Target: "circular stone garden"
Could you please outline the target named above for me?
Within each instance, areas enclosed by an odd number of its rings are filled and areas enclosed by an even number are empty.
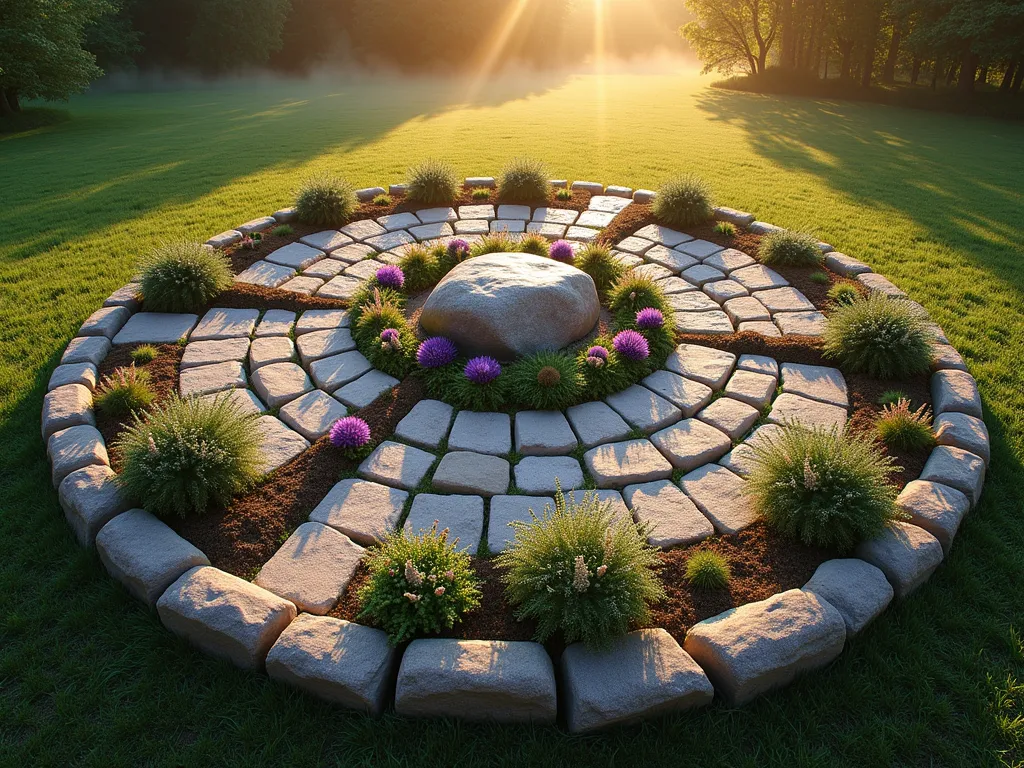
[[[430,162],[411,170],[408,184],[356,190],[331,175],[308,179],[297,192],[294,205],[198,243],[172,243],[142,260],[138,280],[116,291],[82,326],[50,378],[41,423],[62,508],[81,545],[95,546],[106,569],[177,634],[203,650],[316,695],[365,712],[562,724],[574,733],[723,700],[736,706],[837,658],[849,638],[919,586],[941,565],[962,519],[980,498],[990,446],[975,380],[923,307],[865,264],[804,233],[789,232],[713,202],[699,179],[675,179],[656,192],[551,179],[540,164],[521,159],[496,178],[456,179],[445,164]]]

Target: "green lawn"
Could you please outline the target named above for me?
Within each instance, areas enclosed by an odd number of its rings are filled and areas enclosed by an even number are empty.
[[[430,81],[213,87],[176,92],[92,96],[72,102],[73,120],[25,135],[0,136],[0,709],[0,765],[293,765],[308,764],[444,766],[479,765],[1021,765],[1024,760],[1024,468],[1024,199],[1024,125],[858,104],[816,102],[710,90],[691,75],[545,78],[477,89]],[[949,559],[926,586],[863,633],[830,668],[738,711],[721,706],[581,740],[554,729],[366,719],[334,708],[192,651],[108,578],[94,553],[79,550],[60,512],[39,433],[38,416],[47,378],[81,321],[132,274],[137,257],[159,241],[185,236],[199,239],[284,206],[299,178],[314,168],[332,168],[361,186],[398,181],[406,168],[429,154],[448,158],[467,174],[492,174],[517,153],[540,157],[560,176],[639,186],[656,185],[676,172],[698,172],[712,183],[720,201],[784,226],[806,228],[894,279],[930,310],[979,378],[993,441],[992,465],[982,505],[967,518]]]

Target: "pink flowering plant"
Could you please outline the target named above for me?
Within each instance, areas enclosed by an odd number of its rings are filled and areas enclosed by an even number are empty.
[[[371,576],[358,593],[361,609],[358,618],[370,620],[387,634],[393,646],[419,636],[438,633],[451,628],[467,612],[480,604],[479,582],[472,568],[469,554],[458,549],[458,539],[450,540],[448,530],[437,531],[439,521],[435,521],[430,530],[420,530],[417,535],[401,530],[388,533],[377,547],[369,550],[364,559]]]
[[[510,524],[515,534],[513,545],[495,559],[505,573],[506,598],[516,609],[517,619],[537,621],[536,639],[541,643],[560,630],[566,643],[582,641],[589,647],[604,648],[616,637],[649,619],[651,604],[664,599],[665,594],[655,570],[659,565],[658,550],[646,542],[651,529],[645,524],[636,524],[628,514],[615,517],[608,502],[602,502],[594,492],[587,492],[579,499],[565,497],[560,488],[556,492],[554,509],[548,504],[540,515],[531,510],[531,522],[516,521]]]

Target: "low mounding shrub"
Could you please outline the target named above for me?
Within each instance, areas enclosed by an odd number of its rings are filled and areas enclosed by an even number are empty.
[[[624,266],[615,260],[610,248],[604,245],[596,244],[587,244],[576,255],[574,265],[593,279],[598,292],[602,296],[606,295],[613,284],[620,279],[625,270]]]
[[[832,302],[837,305],[844,305],[851,304],[860,298],[861,294],[857,287],[850,281],[840,281],[835,284],[828,290],[827,295]]]
[[[116,446],[123,457],[123,468],[117,480],[126,495],[154,514],[164,516],[174,514],[183,516],[205,513],[211,506],[227,504],[234,495],[252,486],[259,477],[260,443],[254,425],[255,415],[242,414],[230,399],[224,396],[213,399],[181,398],[174,393],[165,405],[156,405],[143,421],[136,415],[134,424],[123,433]]]
[[[165,245],[155,250],[141,265],[141,287],[146,311],[179,313],[199,311],[214,297],[231,286],[233,277],[227,258],[222,252],[205,248],[199,244],[181,241]]]
[[[718,221],[713,228],[715,233],[727,238],[732,238],[736,236],[737,232],[737,228],[733,223],[726,221]]]
[[[507,386],[510,400],[536,410],[560,410],[578,403],[584,383],[575,358],[561,352],[541,352],[524,358],[513,365],[509,370]]]
[[[420,165],[410,170],[406,194],[406,198],[411,201],[427,204],[440,204],[453,202],[459,194],[459,183],[454,170],[448,163],[438,160],[427,160]]]
[[[764,264],[773,265],[816,266],[821,263],[823,256],[816,238],[804,233],[781,230],[768,233],[761,240],[759,251],[760,259]]]
[[[328,173],[322,173],[307,177],[300,185],[295,196],[295,210],[299,219],[310,224],[334,227],[341,226],[353,214],[357,203],[353,187],[344,179]]]
[[[488,356],[473,357],[459,369],[458,365],[447,367],[444,372],[438,372],[447,379],[442,385],[448,396],[444,399],[460,408],[481,411],[498,410],[505,405],[507,398],[507,375],[503,375],[502,367],[498,361]]]
[[[518,251],[517,244],[505,233],[490,233],[482,236],[481,239],[470,247],[470,257],[476,257],[492,253],[506,253]]]
[[[376,206],[382,207],[386,207],[391,205],[393,201],[389,194],[378,194],[373,197],[372,203]]]
[[[878,398],[877,403],[884,406],[896,404],[899,400],[904,399],[909,400],[909,396],[901,390],[892,389],[884,391]]]
[[[271,232],[272,235],[280,237],[286,237],[294,234],[294,228],[286,223],[273,228]]]
[[[595,493],[586,493],[580,503],[565,499],[560,489],[556,492],[554,510],[549,506],[529,523],[519,521],[512,523],[515,535],[513,545],[495,559],[505,571],[506,595],[519,620],[537,620],[536,639],[542,642],[561,629],[567,644],[580,640],[592,647],[604,647],[615,637],[627,632],[631,625],[645,622],[649,617],[649,605],[664,598],[664,592],[654,570],[659,564],[657,550],[645,543],[650,529],[634,523],[627,514],[615,519],[609,503],[600,501]]]
[[[130,353],[133,362],[137,365],[144,365],[156,359],[159,355],[159,350],[153,345],[146,344],[135,347]]]
[[[350,313],[353,335],[357,342],[367,341],[389,327],[397,327],[406,323],[404,312],[405,300],[404,294],[398,291],[373,284],[371,280],[360,288],[352,298]]]
[[[449,541],[447,528],[438,533],[436,520],[431,530],[410,534],[402,530],[388,533],[378,547],[369,550],[364,559],[371,576],[357,594],[361,605],[360,618],[369,618],[386,633],[392,645],[397,645],[418,635],[435,634],[452,627],[467,612],[479,605],[480,592],[468,553],[456,549],[457,540]]]
[[[487,188],[480,187],[472,189],[470,195],[473,200],[482,202],[490,199],[491,194],[491,190]]]
[[[820,285],[827,285],[831,282],[828,274],[822,271],[815,271],[809,275],[809,279],[813,282]]]
[[[438,269],[438,261],[432,250],[428,249],[421,245],[417,245],[408,249],[401,258],[399,265],[405,276],[405,287],[411,293],[419,292],[427,289],[435,282]]]
[[[632,327],[638,312],[646,308],[654,308],[659,310],[665,315],[671,314],[667,301],[663,292],[651,278],[629,272],[614,283],[608,293],[609,307],[619,327]]]
[[[555,196],[557,200],[562,201],[568,201],[572,199],[573,193],[570,189],[566,188],[561,188],[556,192]]]
[[[731,578],[731,570],[728,559],[720,553],[710,550],[701,550],[692,554],[687,560],[685,574],[687,582],[698,589],[719,589],[727,586]]]
[[[658,192],[653,204],[653,212],[656,218],[665,224],[675,227],[690,227],[704,222],[712,218],[711,190],[706,182],[694,176],[687,176],[667,182]]]
[[[853,373],[865,373],[880,379],[903,378],[930,371],[931,353],[927,328],[923,317],[907,302],[891,299],[879,294],[872,294],[848,305],[837,306],[826,321],[823,350],[825,356],[838,361],[843,370]]]
[[[611,339],[602,337],[595,340],[595,344],[580,352],[576,360],[584,380],[584,394],[587,399],[598,399],[622,390],[629,386],[635,378],[633,371],[622,363],[614,349]]]
[[[544,257],[549,256],[550,245],[546,238],[541,235],[534,233],[528,233],[523,236],[519,242],[519,250],[524,253],[528,253]]]
[[[925,404],[915,410],[911,409],[909,400],[900,397],[896,403],[885,406],[877,421],[876,426],[879,438],[889,447],[898,450],[916,452],[922,452],[934,446],[936,441],[932,428],[931,413]]]
[[[116,418],[120,418],[144,409],[151,405],[155,397],[150,385],[150,376],[148,371],[137,369],[133,363],[131,366],[118,368],[111,374],[105,377],[96,390],[95,403],[100,410]]]
[[[755,507],[768,523],[784,534],[810,545],[848,551],[860,542],[878,536],[887,524],[904,516],[895,505],[896,489],[887,479],[894,466],[870,438],[846,432],[811,430],[789,425],[780,433],[754,446],[754,465],[746,486]]]
[[[499,197],[503,200],[511,200],[532,201],[543,200],[547,198],[549,184],[547,171],[540,161],[527,158],[517,158],[510,161],[505,167],[498,181]]]

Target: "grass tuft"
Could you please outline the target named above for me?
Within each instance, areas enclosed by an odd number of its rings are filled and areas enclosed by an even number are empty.
[[[691,554],[686,563],[685,576],[690,585],[696,588],[705,590],[726,588],[731,578],[731,570],[728,559],[720,553],[710,550],[700,550]]]
[[[677,227],[691,227],[709,220],[713,214],[710,184],[695,176],[686,176],[669,181],[661,187],[654,201],[652,209],[656,218],[668,226]]]
[[[233,277],[227,258],[222,252],[204,247],[197,243],[180,241],[165,245],[157,249],[142,262],[140,283],[145,309],[152,312],[186,313],[199,311],[218,294],[231,286]]]
[[[527,158],[515,158],[506,165],[498,181],[499,196],[502,200],[521,201],[529,201],[542,200],[546,198],[549,184],[548,179],[548,173],[543,163],[538,160]]]
[[[355,210],[357,204],[354,189],[347,180],[329,173],[321,173],[304,178],[296,192],[295,203],[296,214],[300,220],[310,224],[334,227],[342,226]]]
[[[424,162],[410,170],[406,196],[409,201],[427,204],[445,204],[453,202],[459,194],[459,183],[453,167],[449,164],[443,161],[432,159]]]
[[[923,403],[917,410],[912,410],[909,399],[901,398],[894,403],[885,406],[876,423],[876,427],[879,438],[889,447],[898,450],[913,452],[923,452],[930,449],[937,443],[932,427],[931,411]]]
[[[134,363],[130,366],[118,368],[109,375],[105,377],[97,388],[94,400],[98,409],[116,418],[121,418],[143,410],[150,406],[156,397],[150,385],[150,374],[143,369],[137,369]]]
[[[865,373],[880,379],[903,378],[928,372],[931,366],[932,355],[924,319],[909,303],[876,293],[847,305],[837,306],[827,319],[823,339],[823,352],[826,357],[836,360],[844,371],[852,373]]]
[[[760,244],[759,254],[761,262],[768,265],[795,266],[814,266],[820,264],[823,258],[817,239],[810,235],[805,233],[783,230],[770,232],[763,237]]]

